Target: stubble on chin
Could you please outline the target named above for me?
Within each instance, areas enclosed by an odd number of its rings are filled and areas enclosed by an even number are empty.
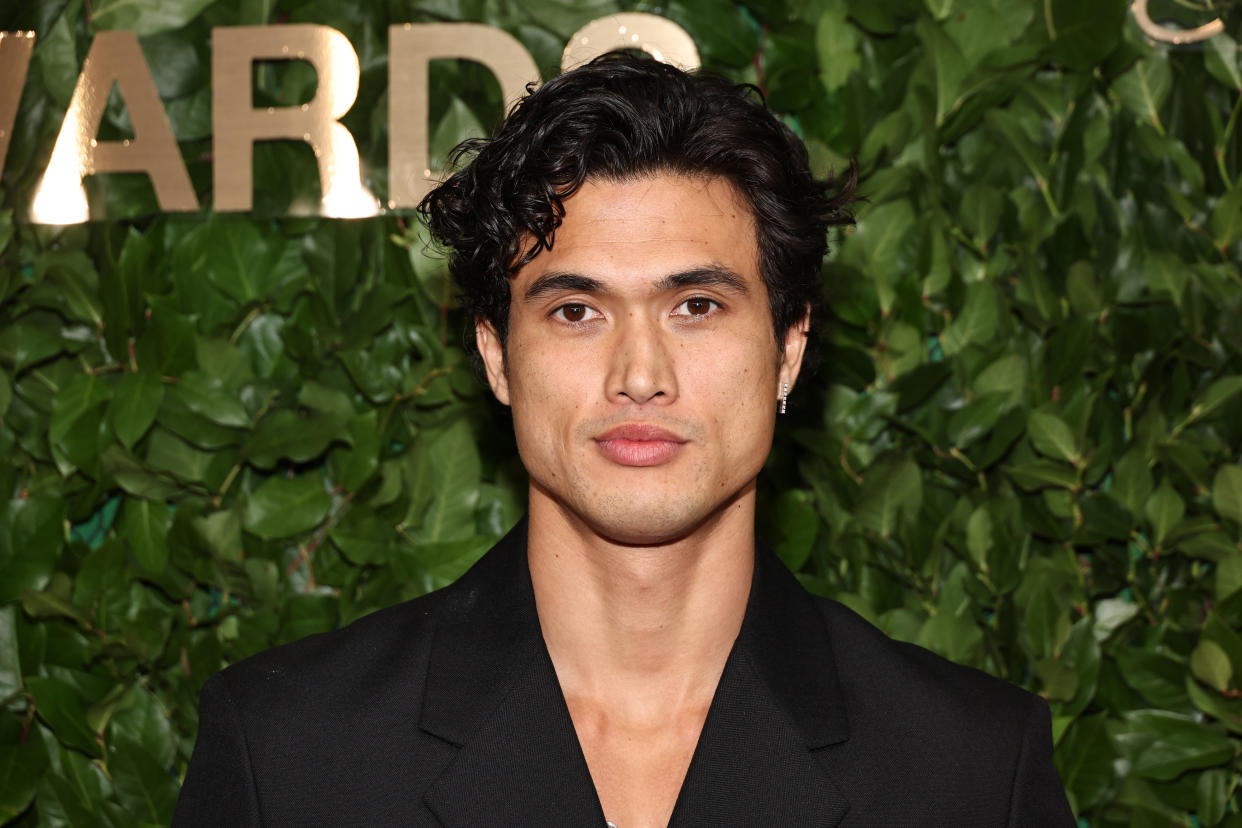
[[[754,480],[721,497],[729,487],[708,481],[705,468],[686,469],[686,483],[679,483],[675,476],[666,478],[659,483],[643,483],[641,478],[653,470],[647,469],[622,469],[623,473],[632,471],[633,482],[594,479],[584,474],[563,482],[569,484],[561,491],[553,491],[532,478],[532,488],[552,502],[564,521],[577,532],[593,535],[617,545],[643,547],[666,545],[685,539],[717,519],[748,491],[753,491]]]

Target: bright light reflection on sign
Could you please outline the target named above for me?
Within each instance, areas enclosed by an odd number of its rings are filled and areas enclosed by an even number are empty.
[[[142,172],[148,174],[160,206],[164,211],[195,211],[199,206],[175,139],[135,33],[128,31],[99,32],[91,45],[46,170],[32,204],[32,220],[47,224],[68,224],[88,221],[89,207],[82,177],[101,172]],[[118,141],[100,141],[96,138],[114,82],[127,107],[135,138]]]

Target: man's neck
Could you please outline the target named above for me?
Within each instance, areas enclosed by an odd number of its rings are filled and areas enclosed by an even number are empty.
[[[658,725],[661,718],[697,711],[705,714],[745,613],[754,564],[754,492],[752,487],[686,537],[660,546],[626,546],[601,537],[540,492],[532,491],[528,543],[529,564],[541,628],[559,680],[571,708],[602,710],[634,725]]]

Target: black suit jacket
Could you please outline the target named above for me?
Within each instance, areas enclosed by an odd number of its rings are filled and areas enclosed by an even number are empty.
[[[238,663],[207,681],[201,693],[199,734],[176,813],[174,826],[603,826],[605,820],[540,630],[526,560],[524,521],[453,586],[366,617],[339,631],[308,638]],[[1009,684],[890,639],[838,603],[809,596],[772,553],[759,549],[747,614],[723,673],[672,816],[673,826],[1072,826],[1073,820],[1051,759],[1050,720],[1045,702]]]

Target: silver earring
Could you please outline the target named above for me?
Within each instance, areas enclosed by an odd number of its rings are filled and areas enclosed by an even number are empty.
[[[782,385],[780,399],[780,404],[779,413],[782,414],[786,413],[789,390],[789,384],[783,381]]]

